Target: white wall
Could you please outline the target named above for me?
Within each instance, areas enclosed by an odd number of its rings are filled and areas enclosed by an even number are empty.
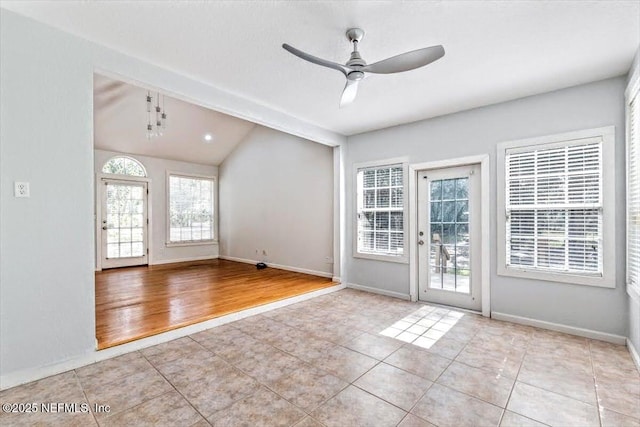
[[[266,123],[285,131],[333,144],[343,142],[345,138],[254,102],[60,31],[0,8],[0,258],[0,386],[36,378],[39,372],[52,372],[63,361],[82,360],[83,356],[95,351],[94,240],[93,214],[94,208],[94,166],[92,133],[93,73],[98,72],[133,84],[160,88],[169,95],[258,123]],[[13,181],[29,181],[32,187],[30,200],[13,198]]]
[[[220,166],[219,176],[220,202],[220,256],[267,262],[331,276],[332,264],[327,263],[325,258],[333,256],[333,155],[332,148],[268,128],[257,126]]]
[[[349,137],[346,158],[346,211],[347,243],[353,240],[354,194],[352,167],[354,163],[408,155],[411,163],[433,161],[489,153],[491,162],[491,192],[490,196],[491,216],[491,310],[498,312],[626,336],[628,317],[628,306],[624,283],[625,253],[624,243],[625,217],[623,196],[625,183],[624,164],[624,77],[620,77],[414,123]],[[617,288],[608,289],[498,276],[496,272],[496,144],[500,142],[604,126],[614,125],[616,129],[616,258]],[[348,250],[346,264],[348,282],[409,295],[409,265],[353,258]]]
[[[93,241],[93,196],[92,99],[92,71],[86,44],[81,40],[39,25],[31,25],[2,10],[0,25],[0,122],[0,171],[1,175],[0,202],[0,370],[3,374],[68,358],[93,349],[95,340],[94,312]],[[31,186],[31,198],[13,198],[13,181],[29,181]]]
[[[105,162],[114,156],[123,155],[136,159],[144,166],[147,172],[147,177],[151,179],[150,187],[151,211],[149,237],[149,248],[151,264],[178,262],[197,259],[214,258],[218,256],[218,243],[204,245],[178,246],[167,247],[167,200],[166,177],[166,171],[217,177],[219,167],[136,155],[125,154],[95,149],[95,172],[100,172]],[[215,220],[218,221],[218,205],[216,200],[215,205]]]

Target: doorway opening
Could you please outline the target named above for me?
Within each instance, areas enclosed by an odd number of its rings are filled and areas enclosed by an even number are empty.
[[[450,167],[420,172],[418,178],[418,225],[419,290],[418,299],[420,300],[480,311],[481,305],[480,281],[476,280],[479,251],[479,164],[454,167]]]
[[[96,211],[97,225],[96,236],[97,262],[98,270],[109,268],[145,265],[149,264],[148,255],[148,230],[149,222],[148,209],[149,187],[150,183],[143,166],[137,161],[131,158],[123,156],[116,156],[107,161],[102,168],[102,173],[98,174],[96,186],[97,202]]]
[[[488,155],[459,159],[410,165],[410,194],[413,208],[410,212],[410,232],[414,237],[410,239],[410,249],[413,254],[410,259],[412,299],[479,312],[486,316],[490,316],[489,297],[489,189]]]

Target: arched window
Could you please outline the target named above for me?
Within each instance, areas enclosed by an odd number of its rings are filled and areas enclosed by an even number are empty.
[[[103,165],[102,173],[145,177],[147,176],[146,172],[141,163],[131,158],[123,156],[118,156],[112,158]]]

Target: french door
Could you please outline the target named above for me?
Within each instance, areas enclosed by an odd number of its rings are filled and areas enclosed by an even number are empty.
[[[139,181],[120,180],[103,178],[100,185],[101,191],[101,252],[102,256],[101,263],[101,268],[109,268],[140,265],[148,264],[147,237],[147,228],[148,224],[147,215],[147,182]]]
[[[481,311],[480,263],[480,211],[479,207],[480,185],[480,165],[467,165],[422,171],[418,171],[418,224],[419,300]]]

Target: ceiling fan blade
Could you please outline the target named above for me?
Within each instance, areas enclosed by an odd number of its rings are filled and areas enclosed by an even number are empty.
[[[350,104],[353,102],[356,96],[359,82],[358,80],[353,80],[347,79],[347,82],[343,91],[340,102],[340,108],[341,108]]]
[[[341,64],[319,58],[299,50],[285,43],[281,46],[289,52],[307,61],[326,67],[330,68],[335,69],[341,72],[346,76],[351,69]]]
[[[445,53],[444,49],[441,45],[437,45],[404,53],[363,67],[359,70],[366,72],[382,74],[396,73],[410,70],[427,65],[443,57]]]

